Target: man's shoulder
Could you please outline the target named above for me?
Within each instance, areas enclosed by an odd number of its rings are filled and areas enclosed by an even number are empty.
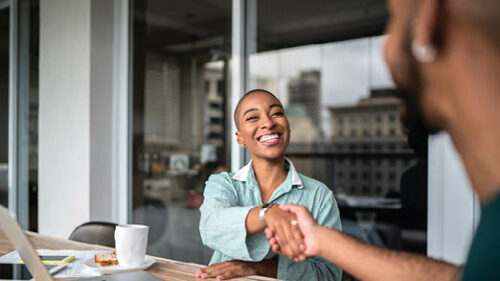
[[[483,206],[480,221],[471,246],[467,262],[465,266],[463,280],[500,280],[500,224],[498,223],[500,215],[500,195],[498,195],[496,199],[492,200],[490,203]]]

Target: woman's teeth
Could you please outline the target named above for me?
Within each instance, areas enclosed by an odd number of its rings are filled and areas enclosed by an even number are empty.
[[[271,135],[265,135],[261,137],[260,137],[259,141],[264,142],[270,141],[276,139],[280,138],[278,134],[273,134]]]

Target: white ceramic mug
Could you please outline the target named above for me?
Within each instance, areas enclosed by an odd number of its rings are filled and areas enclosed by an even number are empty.
[[[133,224],[124,224],[116,226],[115,231],[115,244],[118,261],[120,266],[127,267],[138,267],[142,265],[145,257],[147,246],[149,227],[145,225]]]

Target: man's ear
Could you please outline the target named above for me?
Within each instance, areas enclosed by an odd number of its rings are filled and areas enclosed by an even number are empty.
[[[441,14],[442,4],[442,0],[414,0],[418,1],[416,15],[413,24],[413,41],[418,43],[422,45],[432,46],[436,47],[437,43],[435,40],[439,32],[439,15]]]

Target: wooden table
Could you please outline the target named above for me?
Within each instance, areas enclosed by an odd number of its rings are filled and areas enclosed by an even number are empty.
[[[203,265],[182,262],[156,257],[156,263],[146,271],[163,280],[189,281],[194,280],[203,280],[195,277],[195,273],[197,269],[204,267]],[[112,250],[114,249],[98,245],[88,244],[51,237],[32,232],[26,232],[27,235],[36,249],[62,249],[85,250]],[[0,230],[0,257],[14,250],[14,248],[8,240],[2,230]],[[249,276],[244,278],[236,278],[232,280],[246,280],[250,281],[261,280],[277,280],[275,279],[258,276]]]

